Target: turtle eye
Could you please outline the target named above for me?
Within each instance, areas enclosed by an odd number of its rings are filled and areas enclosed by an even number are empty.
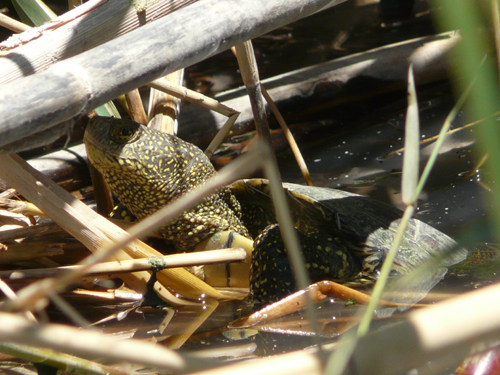
[[[139,125],[132,122],[125,122],[115,121],[110,128],[109,135],[110,139],[117,143],[128,143],[134,140],[138,135]]]

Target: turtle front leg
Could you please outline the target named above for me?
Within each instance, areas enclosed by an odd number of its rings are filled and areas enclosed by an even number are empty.
[[[278,224],[272,224],[265,229],[256,239],[254,243],[254,251],[252,259],[250,286],[254,301],[258,305],[267,304],[278,300],[296,291],[292,270],[288,260],[288,256],[281,235]],[[300,241],[302,246],[304,259],[312,282],[324,280],[349,281],[358,276],[361,269],[361,262],[342,241],[335,237],[320,237],[313,233],[306,234],[298,231]]]

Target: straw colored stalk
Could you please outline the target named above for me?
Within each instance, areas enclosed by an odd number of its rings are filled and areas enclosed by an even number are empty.
[[[148,127],[173,135],[177,134],[177,120],[180,102],[179,98],[155,89],[151,88],[150,92],[149,107],[149,120]],[[181,86],[183,82],[184,70],[180,69],[161,78],[160,80],[176,85]]]
[[[31,75],[2,86],[0,94],[0,147],[53,127],[62,122],[87,112],[133,89],[186,66],[192,65],[229,48],[233,45],[260,35],[342,1],[338,0],[271,0],[264,2],[252,0],[240,0],[236,7],[233,0],[205,0],[188,6],[105,44],[58,63],[43,72]],[[200,24],[200,17],[207,21]]]
[[[85,270],[85,275],[103,275],[123,273],[181,267],[187,267],[237,261],[243,261],[246,257],[246,252],[240,248],[230,248],[219,250],[211,250],[182,254],[177,254],[159,257],[153,257],[117,262],[109,262],[96,264]],[[0,278],[9,279],[54,277],[68,271],[77,270],[83,266],[74,265],[76,266],[65,266],[52,268],[0,271]]]
[[[25,31],[31,29],[31,27],[25,24],[7,16],[1,13],[0,14],[0,26],[2,26],[11,30],[17,33],[20,33]]]

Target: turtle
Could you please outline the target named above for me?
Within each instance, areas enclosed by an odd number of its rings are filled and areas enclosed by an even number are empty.
[[[342,190],[283,183],[303,251],[303,256],[313,282],[325,279],[347,283],[370,282],[376,279],[397,230],[402,212],[381,202]],[[199,148],[175,136],[159,132],[129,120],[95,117],[88,124],[84,138],[89,160],[102,174],[116,196],[138,219],[144,218],[216,174],[212,163]],[[250,293],[256,304],[264,304],[280,299],[295,290],[292,274],[274,212],[268,181],[264,179],[245,179],[222,188],[193,209],[186,212],[159,230],[162,237],[171,242],[178,251],[189,251],[221,233],[230,233],[251,243]],[[408,274],[420,265],[439,257],[439,266],[408,285],[405,290],[418,292],[416,297],[407,297],[405,302],[413,303],[427,293],[446,273],[446,267],[462,261],[468,254],[452,238],[417,219],[411,219],[391,271],[392,276]]]

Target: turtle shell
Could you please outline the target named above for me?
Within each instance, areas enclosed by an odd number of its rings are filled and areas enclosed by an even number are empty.
[[[360,276],[369,279],[376,279],[382,264],[397,232],[402,215],[401,211],[383,203],[370,198],[339,190],[320,187],[312,187],[289,183],[283,183],[294,222],[301,238],[315,237],[317,243],[319,238],[330,239],[335,238],[342,250],[347,248],[360,263]],[[446,273],[446,267],[460,262],[466,258],[468,252],[459,246],[452,238],[417,219],[411,219],[405,233],[393,265],[391,275],[400,275],[409,274],[420,265],[432,263],[433,267],[429,267],[417,278],[408,282],[405,289],[418,295],[409,296],[404,301],[412,303],[424,296]],[[263,230],[266,225],[276,222],[268,181],[264,179],[238,180],[229,187],[242,206],[243,221],[254,237]],[[304,255],[307,260],[311,256],[309,252],[322,252],[322,245],[317,245],[312,249],[304,247]]]

